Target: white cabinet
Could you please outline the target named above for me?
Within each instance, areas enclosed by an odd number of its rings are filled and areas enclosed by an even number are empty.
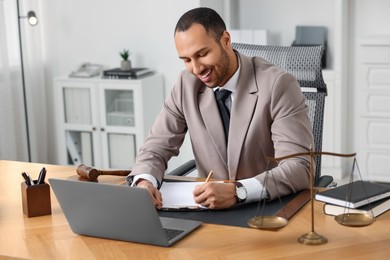
[[[359,64],[359,75],[356,108],[357,114],[355,128],[357,133],[355,142],[357,145],[359,162],[362,173],[369,179],[375,181],[379,181],[390,182],[390,173],[389,169],[390,155],[390,35],[383,36],[363,38],[360,45],[361,53]]]
[[[143,143],[156,116],[162,107],[164,97],[163,80],[162,75],[152,75],[141,79],[131,80],[93,78],[85,79],[63,77],[55,79],[56,103],[58,119],[57,123],[59,163],[66,165],[71,164],[77,165],[81,163],[101,168],[131,168],[134,163],[135,155]]]

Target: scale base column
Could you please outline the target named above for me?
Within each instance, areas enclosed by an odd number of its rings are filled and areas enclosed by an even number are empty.
[[[326,238],[319,234],[313,231],[303,235],[302,236],[298,238],[298,242],[299,242],[306,245],[320,245],[324,244],[328,242],[327,238]]]

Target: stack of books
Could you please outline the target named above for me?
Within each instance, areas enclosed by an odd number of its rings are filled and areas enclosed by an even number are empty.
[[[335,216],[346,213],[366,213],[371,214],[376,217],[382,214],[390,209],[390,185],[381,184],[372,182],[359,180],[324,191],[316,194],[315,199],[319,201],[326,202],[323,209],[325,214]]]
[[[129,70],[121,70],[120,68],[116,68],[114,69],[104,70],[102,76],[102,78],[115,79],[136,79],[142,76],[148,75],[149,74],[153,72],[148,68],[133,68]]]

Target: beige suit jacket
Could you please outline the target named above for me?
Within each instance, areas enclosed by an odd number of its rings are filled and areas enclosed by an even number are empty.
[[[153,175],[161,182],[169,159],[178,154],[186,133],[188,131],[200,177],[205,177],[210,170],[214,171],[214,178],[237,180],[255,177],[265,185],[272,199],[279,195],[284,195],[309,187],[309,171],[310,165],[308,156],[281,161],[278,165],[269,161],[266,157],[280,157],[295,153],[306,152],[313,143],[312,131],[308,116],[308,109],[298,83],[293,76],[260,58],[252,58],[239,54],[241,69],[231,111],[230,127],[227,147],[226,146],[223,127],[215,99],[213,89],[209,88],[187,71],[182,72],[176,84],[165,101],[162,109],[150,131],[149,135],[138,154],[131,175],[146,173]],[[265,178],[267,169],[269,178]]]

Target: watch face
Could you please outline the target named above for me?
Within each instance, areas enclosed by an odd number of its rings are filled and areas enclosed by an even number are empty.
[[[236,193],[237,193],[237,197],[241,200],[245,200],[247,196],[247,193],[245,188],[243,187],[238,187]]]

